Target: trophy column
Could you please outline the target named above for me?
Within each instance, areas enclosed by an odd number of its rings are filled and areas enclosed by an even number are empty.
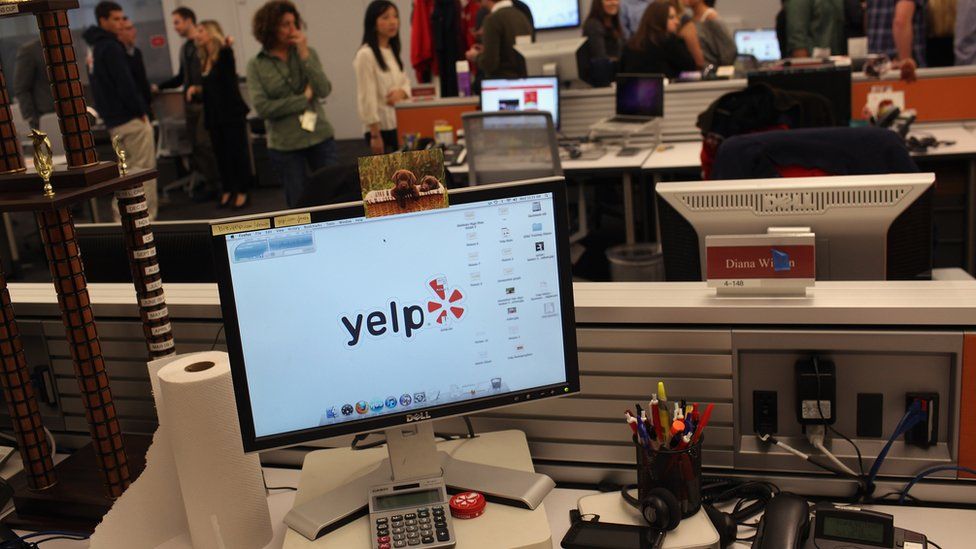
[[[25,171],[21,148],[18,140],[13,122],[10,106],[11,102],[7,90],[2,68],[0,68],[0,174],[16,173]]]

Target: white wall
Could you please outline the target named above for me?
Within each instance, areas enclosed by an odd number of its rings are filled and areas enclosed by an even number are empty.
[[[326,104],[326,112],[340,139],[361,138],[363,130],[356,113],[356,91],[352,60],[362,38],[363,16],[370,0],[293,0],[307,23],[310,43],[318,52],[325,70],[333,85],[333,91]],[[244,73],[247,60],[256,55],[261,46],[251,37],[250,24],[252,15],[265,0],[161,0],[168,21],[170,11],[181,5],[189,7],[197,13],[199,19],[216,19],[227,33],[234,37],[239,72]],[[779,7],[779,0],[719,0],[716,7],[733,28],[744,27],[771,27]],[[400,9],[401,25],[401,40],[404,46],[403,60],[413,81],[413,72],[409,66],[410,22],[413,0],[394,0]],[[551,40],[579,36],[579,29],[539,32],[538,40]],[[182,40],[168,27],[169,48],[174,67],[178,67],[178,53]],[[582,18],[588,13],[592,0],[581,0]]]

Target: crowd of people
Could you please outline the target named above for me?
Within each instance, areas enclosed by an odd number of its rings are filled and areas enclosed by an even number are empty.
[[[192,146],[192,167],[212,184],[219,182],[218,208],[246,208],[254,182],[249,163],[240,161],[249,154],[247,116],[250,109],[242,97],[232,39],[215,20],[198,21],[193,10],[181,6],[171,13],[173,29],[185,40],[180,49],[178,74],[162,82],[149,84],[134,26],[118,3],[103,0],[95,7],[96,25],[83,32],[90,49],[87,62],[94,107],[112,136],[120,136],[133,168],[155,168],[156,160],[151,107],[154,93],[180,87],[185,106],[187,132]],[[310,46],[303,18],[290,0],[270,0],[254,13],[251,32],[262,48],[246,65],[246,83],[252,108],[265,123],[269,163],[284,190],[287,205],[294,208],[309,185],[310,174],[338,163],[336,136],[321,103],[333,90],[316,50]],[[866,34],[869,52],[887,54],[907,79],[937,56],[944,65],[947,45],[956,64],[976,64],[976,0],[783,0],[776,23],[784,57],[846,52],[847,38]],[[685,72],[734,63],[737,56],[736,45],[712,0],[594,0],[582,26],[588,61],[580,72],[595,85],[608,85],[615,71],[661,73],[673,78]],[[411,97],[411,84],[404,67],[400,33],[402,16],[394,2],[375,0],[366,7],[361,45],[351,62],[356,78],[358,112],[366,144],[375,155],[398,149],[394,105]],[[469,0],[460,17],[471,22],[464,35],[470,46],[464,55],[479,79],[527,77],[525,62],[515,49],[517,38],[536,34],[530,8],[520,0]],[[13,90],[25,119],[35,128],[41,116],[54,110],[39,40],[23,45],[18,52]],[[155,218],[157,203],[154,181],[145,184],[151,215]]]

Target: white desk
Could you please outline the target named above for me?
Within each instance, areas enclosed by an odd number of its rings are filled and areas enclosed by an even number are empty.
[[[623,204],[626,239],[627,244],[636,242],[634,211],[633,184],[635,174],[639,176],[647,159],[651,155],[652,149],[641,149],[637,154],[630,156],[618,156],[621,147],[608,147],[604,155],[597,159],[561,159],[561,166],[565,175],[575,175],[579,176],[592,175],[620,174],[622,179],[623,193]],[[460,176],[468,174],[468,166],[464,164],[459,166],[449,166],[448,169],[452,175]]]

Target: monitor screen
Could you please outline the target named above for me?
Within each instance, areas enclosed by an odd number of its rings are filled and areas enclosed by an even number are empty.
[[[773,61],[781,58],[780,46],[775,29],[755,29],[751,30],[735,30],[734,37],[738,53],[742,55],[753,55],[759,61]]]
[[[616,111],[618,115],[631,116],[662,117],[664,109],[664,75],[642,74],[618,74],[616,80]]]
[[[360,208],[314,210],[303,224],[235,232],[214,237],[221,300],[245,449],[252,451],[500,406],[578,391],[572,289],[567,245],[564,183],[553,181],[452,192],[450,208],[367,219]],[[213,226],[237,229],[268,227],[277,217],[266,215],[260,220]]]
[[[490,79],[483,81],[481,95],[481,111],[486,112],[511,111],[542,111],[551,112],[555,127],[559,128],[559,90],[558,77],[533,77],[522,79],[494,80]]]
[[[580,9],[579,0],[523,0],[529,7],[533,17],[535,28],[539,30],[567,28],[580,26]]]
[[[852,112],[851,67],[819,64],[815,66],[771,68],[750,72],[747,77],[749,86],[759,82],[763,82],[775,88],[790,91],[814,93],[822,96],[829,101],[832,108],[835,126],[849,126]]]

